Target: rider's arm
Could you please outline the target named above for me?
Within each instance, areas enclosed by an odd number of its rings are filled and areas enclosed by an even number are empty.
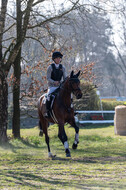
[[[47,69],[47,79],[48,83],[53,85],[55,81],[51,79],[52,68],[51,64]]]
[[[63,65],[63,80],[67,77],[67,73],[65,67]]]

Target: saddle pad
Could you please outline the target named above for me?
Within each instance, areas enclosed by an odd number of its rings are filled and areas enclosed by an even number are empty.
[[[45,93],[43,96],[44,97],[42,101],[43,104],[46,104],[46,100],[47,96]]]

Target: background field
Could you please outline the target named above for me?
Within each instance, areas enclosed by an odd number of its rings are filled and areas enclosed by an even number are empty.
[[[49,127],[50,142],[52,153],[57,155],[54,160],[48,158],[47,149],[44,139],[44,137],[38,137],[39,132],[37,127],[30,129],[22,129],[21,132],[22,139],[18,140],[19,139],[14,140],[11,136],[11,130],[8,130],[8,134],[10,139],[9,143],[5,146],[1,145],[0,150],[0,189],[17,189],[25,190],[38,189],[52,189],[50,190],[61,189],[59,190],[67,189],[71,190],[76,189],[112,189],[126,189],[126,136],[114,136],[114,126],[99,125],[93,125],[80,127],[80,142],[77,150],[72,150],[71,148],[74,138],[74,129],[67,125],[65,128],[69,139],[69,143],[72,157],[66,159],[63,145],[62,145],[57,136],[58,130],[56,125]]]

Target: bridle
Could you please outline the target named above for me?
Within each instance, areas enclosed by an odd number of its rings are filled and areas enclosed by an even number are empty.
[[[80,90],[79,86],[78,88],[73,88],[72,81],[74,81],[74,83],[80,83],[79,79],[77,78],[71,78],[69,79],[70,85],[71,90],[72,88],[72,92],[80,91]]]
[[[75,93],[76,91],[80,91],[80,90],[79,86],[78,88],[73,88],[72,81],[75,83],[80,83],[80,80],[77,78],[69,78],[69,85],[71,86],[69,86],[72,92]],[[63,89],[63,85],[66,81],[68,78],[69,77],[65,78],[65,80],[60,84],[59,89]]]

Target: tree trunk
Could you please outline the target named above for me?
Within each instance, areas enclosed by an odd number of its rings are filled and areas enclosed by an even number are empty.
[[[20,96],[20,85],[21,69],[20,63],[21,57],[21,47],[17,55],[15,60],[14,61],[14,78],[15,80],[13,86],[13,117],[12,119],[13,123],[12,127],[12,131],[14,138],[20,138],[20,100],[19,102]],[[17,43],[22,43],[22,19],[21,4],[21,0],[16,0],[16,4],[17,18],[17,26],[16,24],[17,30]]]
[[[18,54],[14,63],[14,77],[15,81],[13,87],[13,117],[12,121],[13,121],[12,127],[12,131],[14,138],[20,138],[20,85],[21,69],[20,65],[21,55],[21,48]]]
[[[8,115],[8,109],[7,111],[8,105],[8,87],[6,78],[5,74],[1,68],[0,69],[0,143],[3,143],[7,141],[7,131]]]

